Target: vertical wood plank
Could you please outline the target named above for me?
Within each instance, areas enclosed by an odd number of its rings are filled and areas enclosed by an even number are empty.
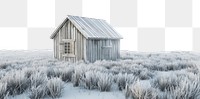
[[[115,41],[116,47],[115,46],[116,52],[116,56],[115,56],[117,60],[118,54],[118,49],[117,51],[118,45],[118,41],[117,40]]]
[[[95,61],[98,60],[98,42],[99,41],[95,40]]]
[[[62,39],[66,38],[65,37],[65,27],[64,25],[61,29],[60,34],[60,42],[62,42]],[[61,58],[61,60],[64,60],[64,57],[62,56],[64,53],[65,47],[64,49],[64,44],[60,45],[61,50],[60,48]]]
[[[82,50],[83,51],[82,47],[83,45],[82,38],[82,34],[80,34],[80,60],[82,60],[83,56]]]
[[[102,61],[104,58],[104,54],[103,49],[104,51],[103,47],[104,45],[104,40],[102,40],[101,43],[102,46],[101,51],[101,57]]]
[[[88,40],[86,38],[86,56],[87,62],[89,58],[88,47]]]
[[[73,48],[74,46],[74,53],[73,53],[75,56],[73,60],[75,63],[76,61],[76,30],[74,26],[73,28],[74,28],[73,37],[74,41],[75,39],[74,44]]]
[[[56,41],[54,37],[53,42],[53,49],[54,49],[53,53],[53,57],[56,58],[56,51],[55,53],[56,49],[56,42],[54,41]]]
[[[83,35],[81,35],[82,43],[82,61],[84,58],[84,39]]]
[[[118,58],[120,58],[120,40],[118,40],[118,46],[119,44],[118,48],[119,52],[118,53]]]
[[[104,57],[106,61],[108,56],[107,53],[108,53],[106,48],[104,48]],[[107,40],[105,40],[105,41],[104,44],[105,42],[104,46],[107,46]]]
[[[84,45],[83,43],[84,47],[83,51],[84,49],[84,61],[86,62],[87,61],[87,57],[86,46],[86,38],[84,38]]]
[[[61,59],[60,50],[60,31],[59,29],[58,36],[58,45],[59,49],[58,51],[59,57],[59,61]]]
[[[71,22],[68,23],[68,28],[67,39],[70,39],[70,30],[71,30],[70,26]]]
[[[70,29],[71,27],[70,38],[71,40],[73,36],[72,32],[73,34],[73,24],[71,24]]]
[[[66,35],[66,30],[65,26],[66,28],[66,23],[65,23],[62,28],[62,39],[65,39]]]
[[[93,40],[94,45],[93,43],[94,47],[94,61],[96,61],[96,55],[97,57],[96,52],[97,52],[96,49],[96,40]]]
[[[79,52],[80,48],[79,49],[80,45],[79,39],[80,41],[79,36],[79,32],[77,32],[77,61],[79,61],[79,59],[80,53],[79,55],[80,51]]]
[[[93,39],[92,41],[93,45],[92,43],[93,47],[92,51],[93,57],[93,63],[95,60],[95,41]]]
[[[94,46],[95,48],[94,44],[94,40],[92,40],[92,52],[91,50],[92,54],[92,62],[94,62],[94,56],[95,58],[94,54],[95,50],[94,52]]]
[[[114,57],[116,61],[117,57],[117,48],[118,46],[116,41],[118,40],[115,40],[115,50]]]
[[[78,34],[78,45],[79,43],[78,50],[78,59],[80,62],[81,56],[80,58],[81,54],[81,52],[80,45],[81,47],[80,36],[80,31]]]
[[[90,61],[90,49],[89,51],[90,44],[89,43],[89,39],[87,39],[87,47],[86,45],[87,51],[87,61],[91,62]]]
[[[112,59],[111,58],[111,48],[108,48],[108,60]],[[108,46],[111,46],[110,42],[111,43],[110,41],[112,40],[108,40]]]
[[[90,54],[90,62],[92,62],[92,41],[90,39],[89,43],[90,51],[89,50]]]
[[[85,47],[84,42],[84,38],[82,34],[81,38],[82,36],[82,60],[84,60],[84,52],[85,54],[84,49],[84,45]]]
[[[99,51],[100,47],[99,40],[97,42],[97,60],[100,60],[99,55],[100,55]]]
[[[87,48],[88,52],[88,61],[90,62],[91,57],[90,46],[91,48],[90,44],[90,40],[87,40],[87,44],[88,50]]]
[[[70,50],[71,48],[71,53],[74,54],[74,42],[69,43],[71,44],[70,48],[71,46]]]
[[[81,32],[79,36],[81,37],[79,37],[80,41],[80,60],[82,60],[82,39]]]
[[[98,51],[99,56],[99,60],[101,60],[101,46],[102,48],[101,44],[101,40],[100,39],[98,44],[99,46],[99,53]]]
[[[100,51],[99,54],[100,52],[99,58],[100,56],[100,60],[102,60],[102,40],[100,40],[100,49],[99,47]]]
[[[75,62],[77,62],[77,30],[75,28],[75,35],[74,33],[75,37],[74,35],[75,43]]]
[[[65,39],[69,38],[67,37],[68,35],[68,25],[69,21],[65,23]]]
[[[116,54],[117,56],[116,49],[116,40],[113,41],[114,46],[113,59],[116,60]]]
[[[55,55],[56,59],[58,59],[57,54],[58,54],[57,51],[57,34],[54,39],[55,39]]]
[[[56,36],[56,56],[58,60],[59,58],[59,31]]]
[[[111,52],[111,60],[114,60],[113,56],[114,54],[112,53],[114,53],[113,40],[111,40],[111,47],[112,45]]]
[[[104,56],[105,54],[103,46],[105,45],[105,40],[102,40],[102,60],[106,59],[105,58]]]
[[[111,42],[112,46],[111,51],[111,60],[114,60],[114,44],[112,43],[114,43],[112,39]]]

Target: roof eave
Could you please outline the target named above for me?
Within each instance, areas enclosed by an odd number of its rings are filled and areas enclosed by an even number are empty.
[[[50,37],[50,39],[53,39],[56,35],[61,27],[65,24],[65,22],[69,20],[68,17],[66,18],[65,19],[56,29],[52,34]]]
[[[88,39],[99,39],[97,40],[106,39],[116,40],[119,39],[124,39],[122,38],[111,38],[99,37],[100,38],[94,37],[88,37]]]

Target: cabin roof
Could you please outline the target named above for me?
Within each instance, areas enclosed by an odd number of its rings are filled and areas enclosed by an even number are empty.
[[[53,33],[50,38],[53,39],[55,37],[59,30],[67,21],[71,21],[74,26],[81,32],[86,39],[122,39],[122,36],[118,33],[117,33],[115,29],[104,20],[100,19],[89,18],[77,16],[74,16],[68,15],[66,19],[61,23]]]

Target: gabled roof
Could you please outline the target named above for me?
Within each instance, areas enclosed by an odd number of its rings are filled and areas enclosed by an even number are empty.
[[[50,38],[52,39],[54,38],[56,34],[59,30],[67,21],[71,21],[76,28],[82,33],[85,38],[94,39],[122,39],[122,36],[114,30],[114,28],[108,24],[105,20],[99,19],[90,18],[75,16],[68,15],[67,17],[61,25],[57,27],[57,28],[51,36]]]

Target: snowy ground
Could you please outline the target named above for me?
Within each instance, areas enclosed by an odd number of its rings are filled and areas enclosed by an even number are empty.
[[[124,99],[127,97],[134,99],[181,99],[179,98],[188,99],[196,99],[200,98],[200,67],[199,69],[200,61],[200,54],[193,52],[165,52],[149,53],[135,52],[121,51],[121,59],[117,61],[98,61],[94,63],[85,64],[84,62],[75,63],[77,64],[60,61],[53,59],[52,51],[43,50],[41,51],[0,51],[0,99],[6,98],[13,99],[25,99],[30,98],[31,95],[36,97],[32,97],[31,99],[45,98],[74,99]]]
[[[97,90],[89,90],[77,87],[72,87],[74,86],[70,83],[66,83],[65,86],[64,91],[63,89],[62,97],[58,98],[61,99],[95,99],[93,98],[98,99],[125,99],[124,94],[120,91],[116,90],[118,91],[106,92],[101,92]],[[13,97],[11,96],[10,95],[9,99],[26,99],[28,98],[28,94],[27,93],[23,93],[25,94],[21,94]]]

